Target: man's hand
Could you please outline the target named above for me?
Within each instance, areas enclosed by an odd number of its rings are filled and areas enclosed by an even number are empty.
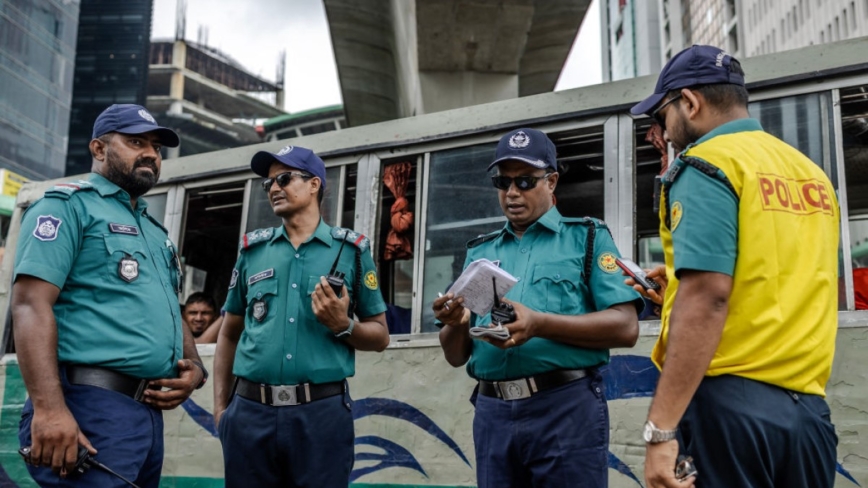
[[[655,290],[646,289],[637,283],[634,279],[629,277],[625,279],[624,283],[629,286],[658,305],[662,305],[666,289],[668,285],[668,279],[666,275],[666,270],[664,265],[660,265],[650,270],[645,270],[647,278],[652,280],[660,285],[660,289],[655,291]]]
[[[675,467],[677,462],[678,450],[678,443],[675,439],[670,441],[654,444],[646,444],[646,450],[645,469],[644,473],[647,488],[688,488],[694,486],[695,477],[690,477],[682,481],[678,481],[675,477]]]
[[[435,299],[432,306],[436,319],[448,326],[456,327],[457,326],[465,326],[469,324],[470,315],[469,311],[463,305],[464,301],[464,297],[455,297],[453,293],[449,293]]]
[[[506,349],[522,345],[535,336],[535,325],[538,319],[539,312],[534,311],[517,302],[515,302],[505,299],[501,299],[501,303],[507,303],[512,305],[516,316],[516,321],[502,325],[510,331],[510,338],[503,340],[487,337],[481,337],[481,339],[486,341],[493,345],[502,349]]]
[[[31,464],[35,466],[49,466],[63,478],[73,468],[76,463],[79,445],[86,447],[91,455],[98,453],[79,429],[78,425],[67,406],[63,405],[49,410],[35,409],[31,423]]]
[[[337,297],[333,290],[324,277],[320,277],[320,283],[317,284],[312,295],[312,309],[319,322],[325,326],[335,334],[342,332],[348,328],[348,311],[350,301],[348,291],[345,285],[342,285],[341,298]]]
[[[160,387],[160,390],[152,389],[146,389],[144,393],[144,403],[162,410],[167,410],[174,409],[186,400],[200,383],[204,377],[204,371],[190,359],[180,359],[178,363],[179,377],[171,379],[163,379],[151,381],[148,386]],[[162,388],[168,388],[164,392]]]

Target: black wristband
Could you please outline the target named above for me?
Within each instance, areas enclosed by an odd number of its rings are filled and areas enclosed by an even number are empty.
[[[203,374],[203,377],[201,381],[195,388],[197,390],[202,388],[206,383],[209,377],[209,372],[200,361],[192,360],[191,361],[193,364],[200,368]]]

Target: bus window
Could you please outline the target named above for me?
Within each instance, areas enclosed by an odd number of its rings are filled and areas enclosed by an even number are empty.
[[[245,181],[239,181],[227,184],[201,187],[187,190],[186,215],[181,240],[181,255],[184,266],[185,284],[183,292],[182,302],[192,293],[202,291],[212,296],[218,304],[224,303],[231,274],[237,255],[239,230],[241,222]]]
[[[583,217],[588,216],[604,219],[604,181],[603,177],[604,167],[604,131],[601,125],[548,134],[555,144],[560,175],[555,193],[558,211],[565,217]]]
[[[818,165],[824,167],[826,151],[824,149],[823,122],[827,119],[822,116],[823,107],[820,93],[813,93],[804,95],[758,101],[749,104],[749,110],[751,117],[760,121],[764,130],[798,149]]]
[[[854,282],[855,308],[861,310],[868,309],[868,85],[841,90],[841,112],[846,183],[847,207],[849,218],[850,242],[846,243],[850,248]]]
[[[417,251],[414,239],[416,213],[415,204],[417,191],[418,159],[414,157],[384,162],[381,174],[382,182],[378,235],[376,240],[377,250],[376,254],[379,265],[380,287],[388,307],[387,318],[390,334],[409,334],[411,330],[411,314],[413,298],[413,257]]]
[[[275,216],[270,205],[267,193],[262,188],[261,183],[263,179],[258,177],[253,179],[251,187],[248,217],[245,232],[250,232],[260,228],[275,227],[280,224],[280,219]],[[326,223],[330,225],[342,225],[346,227],[352,227],[353,221],[351,217],[349,221],[338,222],[338,202],[341,170],[340,166],[326,168],[326,186],[321,208],[321,214]]]
[[[444,292],[461,273],[466,255],[466,242],[478,236],[501,228],[506,220],[499,206],[496,191],[492,186],[487,167],[493,159],[496,143],[452,149],[431,153],[426,202],[425,243],[423,302],[421,313],[421,332],[437,332],[431,307],[438,292]]]
[[[644,118],[634,122],[635,173],[635,213],[636,245],[634,260],[643,268],[648,269],[663,264],[663,254],[659,236],[659,214],[654,208],[655,177],[662,173],[668,165],[667,145],[663,138],[663,132],[659,125],[653,124],[650,119]]]
[[[157,220],[163,225],[165,221],[165,217],[168,192],[151,195],[146,195],[145,198],[148,204],[147,211],[149,215]]]

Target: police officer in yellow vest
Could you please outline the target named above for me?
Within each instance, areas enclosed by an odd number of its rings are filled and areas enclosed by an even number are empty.
[[[651,357],[662,372],[644,430],[646,446],[645,478],[648,488],[692,486],[693,481],[677,482],[673,471],[679,449],[693,457],[698,471],[696,483],[704,488],[759,487],[816,488],[834,485],[837,437],[824,396],[832,365],[837,322],[837,252],[839,240],[839,209],[833,186],[820,167],[791,146],[764,132],[759,122],[749,118],[743,72],[738,61],[716,47],[695,45],[674,56],[661,72],[654,94],[632,108],[633,115],[649,114],[666,129],[667,139],[681,152],[664,175],[660,215],[668,285],[663,302],[661,333]]]
[[[329,226],[321,219],[320,206],[326,183],[324,163],[312,150],[290,145],[276,153],[260,151],[251,160],[252,171],[266,178],[262,183],[275,215],[283,219],[280,227],[256,230],[244,236],[224,307],[226,312],[215,351],[214,414],[223,448],[226,488],[248,487],[271,488],[302,487],[347,488],[354,460],[352,405],[345,379],[353,375],[355,350],[382,351],[390,344],[383,300],[367,238],[350,230]],[[326,279],[332,270],[346,275],[336,281],[335,291]]]

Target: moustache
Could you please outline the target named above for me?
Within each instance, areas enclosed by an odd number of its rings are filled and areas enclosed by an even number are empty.
[[[156,164],[156,160],[153,158],[138,158],[134,164],[133,168],[134,170],[140,168],[145,167],[151,169],[154,174],[157,174],[159,170],[158,169]]]

